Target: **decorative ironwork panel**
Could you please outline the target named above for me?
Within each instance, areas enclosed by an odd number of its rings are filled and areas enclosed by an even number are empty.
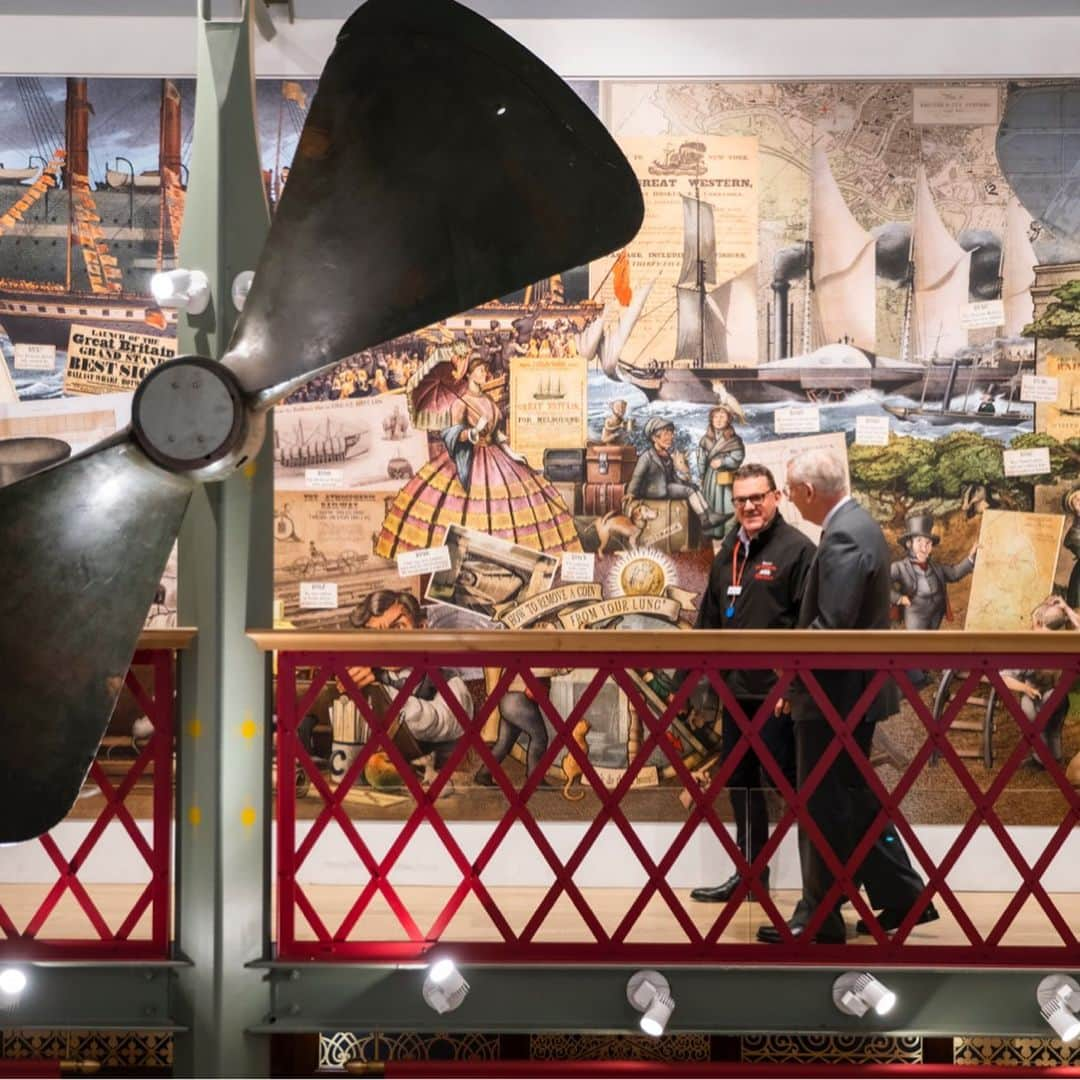
[[[1026,1037],[1008,1038],[980,1037],[959,1037],[954,1039],[954,1063],[958,1065],[989,1065],[1007,1067],[1052,1068],[1062,1066],[1080,1066],[1080,1046],[1067,1046],[1058,1039],[1047,1039]]]
[[[334,1032],[319,1034],[318,1069],[323,1070],[342,1070],[349,1061],[380,1062],[399,1060],[465,1061],[470,1060],[497,1061],[500,1057],[500,1036],[477,1033],[436,1033]]]
[[[916,1036],[800,1035],[745,1035],[740,1038],[742,1062],[798,1063],[806,1062],[860,1064],[918,1064],[922,1062],[922,1039]]]
[[[665,1035],[658,1038],[632,1035],[608,1035],[597,1033],[542,1033],[529,1035],[530,1060],[553,1060],[574,1061],[597,1060],[629,1060],[670,1063],[685,1062],[709,1062],[711,1055],[711,1039],[709,1035],[693,1033]]]

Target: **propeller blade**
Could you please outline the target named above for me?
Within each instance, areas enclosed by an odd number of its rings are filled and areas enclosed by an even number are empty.
[[[270,406],[316,372],[345,357],[607,253],[631,240],[644,216],[640,187],[623,155],[598,118],[557,75],[501,30],[452,0],[369,0],[347,21],[322,75],[268,239],[228,353],[223,359],[261,408]]]
[[[146,616],[193,488],[192,480],[166,472],[150,462],[123,431],[68,461],[0,489],[0,566],[4,569],[0,603],[0,669],[3,673],[3,692],[0,696],[0,843],[18,842],[42,834],[59,822],[74,803],[118,698]]]

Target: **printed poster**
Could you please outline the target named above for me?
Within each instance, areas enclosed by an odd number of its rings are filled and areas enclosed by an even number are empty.
[[[587,437],[587,375],[585,361],[579,357],[560,358],[544,356],[515,358],[510,375],[510,409],[508,419],[508,435],[512,449],[525,457],[536,471],[542,468],[544,450],[548,448],[578,448],[585,444]]]
[[[413,427],[404,399],[396,394],[376,397],[279,406],[275,411],[274,438],[275,490],[305,491],[313,488],[347,490],[396,490],[428,461],[427,434]]]
[[[618,141],[641,183],[646,213],[641,230],[627,248],[633,290],[650,289],[648,301],[620,353],[623,361],[641,367],[691,364],[698,350],[685,334],[680,342],[678,306],[697,299],[698,262],[702,260],[708,310],[724,328],[725,364],[753,366],[757,363],[757,282],[759,203],[758,139],[753,136],[693,135],[620,137]],[[611,260],[598,260],[590,267],[590,291],[594,293],[611,269]],[[613,274],[604,283],[598,298],[606,303],[616,303]]]
[[[349,614],[365,595],[380,589],[415,592],[415,579],[401,579],[395,563],[373,556],[374,540],[394,492],[306,492],[276,491],[274,499],[274,595],[282,618],[298,629],[349,629]],[[301,602],[304,585],[336,585],[336,607],[324,609],[310,608]]]
[[[1080,436],[1080,352],[1070,355],[1064,355],[1060,352],[1051,352],[1039,359],[1039,374],[1057,379],[1057,400],[1052,403],[1037,402],[1035,406],[1036,412],[1036,430],[1048,434],[1061,441]]]
[[[67,365],[64,376],[64,394],[69,395],[98,394],[134,390],[147,374],[160,364],[175,357],[178,340],[88,325],[71,324],[67,354]]]

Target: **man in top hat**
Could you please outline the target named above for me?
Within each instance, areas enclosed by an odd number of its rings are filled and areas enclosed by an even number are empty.
[[[933,549],[941,540],[933,531],[934,519],[933,514],[921,513],[910,516],[906,522],[906,530],[900,538],[908,557],[892,562],[890,569],[892,603],[901,610],[905,630],[936,630],[946,617],[951,618],[951,612],[946,585],[961,580],[973,571],[977,545],[973,546],[967,557],[955,565],[943,565],[930,558]]]
[[[994,402],[994,388],[992,384],[982,391],[976,413],[980,415],[996,415],[996,408]]]

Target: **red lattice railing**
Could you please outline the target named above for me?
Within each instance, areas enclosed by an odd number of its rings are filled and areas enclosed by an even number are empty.
[[[104,804],[84,835],[74,842],[59,836],[62,827],[8,851],[40,846],[57,875],[28,913],[15,896],[16,889],[27,889],[25,882],[13,879],[0,884],[0,960],[114,959],[163,959],[169,955],[171,895],[171,837],[173,802],[174,651],[192,636],[188,631],[152,631],[144,634],[124,682],[142,714],[151,721],[154,733],[134,746],[134,758],[122,775],[117,775],[112,756],[106,771],[101,750],[92,765],[87,780],[99,789]],[[82,880],[92,855],[111,860],[122,857],[121,844],[133,849],[148,879],[120,890],[124,898],[118,903],[115,885],[107,897],[102,885]],[[140,829],[130,803],[142,778],[137,812],[150,811],[149,839]],[[137,677],[135,668],[152,674],[149,687]],[[13,913],[16,906],[24,909],[19,917]],[[108,845],[108,854],[98,850]]]
[[[254,634],[261,647],[278,649],[278,778],[295,777],[315,809],[309,828],[297,829],[297,785],[281,781],[277,793],[278,954],[282,958],[380,962],[418,960],[439,944],[466,900],[479,902],[501,940],[453,941],[460,962],[583,962],[846,963],[988,966],[1061,964],[1080,955],[1080,944],[1067,915],[1040,881],[1080,822],[1080,798],[1041,735],[1080,673],[1073,634],[771,633],[522,632],[456,634],[417,631],[403,634]],[[775,702],[801,681],[834,731],[833,741],[795,791],[761,737]],[[743,754],[756,753],[785,805],[761,854],[749,866],[718,812],[717,801]],[[834,851],[807,809],[811,796],[841,753],[850,756],[881,807],[873,823],[846,858]],[[776,901],[759,877],[787,833],[801,828],[826,862],[834,882],[800,938],[788,931],[789,903]],[[426,676],[451,708],[465,732],[431,781],[422,783],[391,733],[402,705]],[[864,857],[889,824],[905,844],[926,886],[895,932],[884,930],[854,881]],[[331,680],[338,681],[370,728],[367,740],[335,787],[297,735],[299,723]],[[482,736],[486,722],[516,678],[555,731],[539,764],[515,787]],[[710,831],[742,877],[742,884],[703,929],[667,878],[699,827]],[[989,927],[980,929],[948,879],[981,826],[987,828],[1019,876],[1019,886]],[[890,788],[859,746],[854,732],[890,678],[921,725],[921,743]],[[572,733],[608,682],[616,686],[641,722],[642,738],[609,788]],[[548,769],[564,748],[597,806],[570,855],[559,856],[534,812],[532,800]],[[516,930],[483,875],[516,823],[525,829],[552,874],[551,884]],[[467,855],[438,803],[470,752],[494,777],[507,806],[476,853]],[[695,693],[706,687],[730,710],[743,738],[701,783],[670,732]],[[365,821],[351,818],[345,799],[375,754],[386,755],[413,807],[381,857],[365,837]],[[651,854],[624,810],[637,778],[654,753],[662,755],[672,788],[689,792],[689,811],[663,852]],[[581,888],[574,876],[608,827],[616,829],[646,878],[613,930],[593,907],[600,890]],[[391,879],[420,828],[432,829],[460,877],[433,919],[421,919]],[[943,855],[933,856],[901,805],[933,762],[972,810]],[[1046,769],[1042,789],[1061,809],[1038,856],[1027,859],[999,809],[1017,790],[1009,786],[1030,754]],[[349,846],[355,889],[343,919],[330,918],[299,879],[319,839],[336,828]],[[1014,723],[1016,739],[1001,753],[1000,765],[976,776],[952,741],[958,717],[992,690],[1003,726]],[[761,708],[748,717],[739,707],[723,678],[732,667],[775,670],[780,678]],[[408,677],[385,710],[375,710],[346,673],[356,665],[408,670]],[[862,944],[815,944],[811,937],[842,898],[870,928]],[[1053,671],[1056,683],[1030,720],[1001,674],[1012,669]],[[870,679],[854,707],[841,716],[822,688],[820,675],[837,670],[865,670]],[[575,907],[592,940],[537,940],[545,919],[563,896]],[[576,668],[592,674],[573,708],[560,714],[539,671]],[[495,670],[470,717],[447,685],[446,669],[479,667]],[[748,899],[782,936],[779,945],[723,938]],[[650,941],[630,932],[655,897],[661,899],[682,937]],[[936,899],[959,930],[945,943],[911,936],[921,913]],[[1051,937],[1036,943],[1015,945],[1005,939],[1030,899],[1046,919]],[[641,671],[679,671],[671,695],[661,702],[642,688]],[[919,693],[911,670],[950,671],[950,695]],[[394,914],[399,934],[368,933],[366,917],[377,899]],[[297,669],[310,670],[310,683],[298,693]]]

